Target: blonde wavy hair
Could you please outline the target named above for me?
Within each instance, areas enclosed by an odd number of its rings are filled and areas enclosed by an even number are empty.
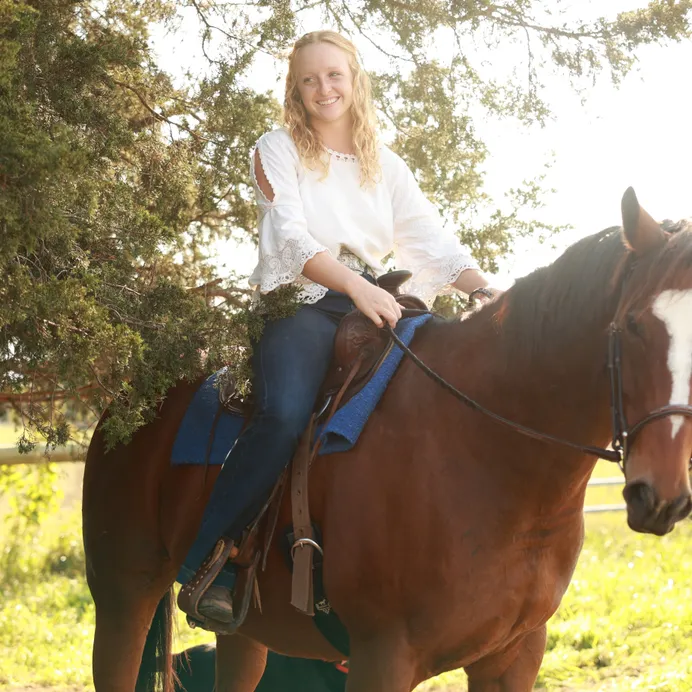
[[[353,43],[335,31],[323,30],[308,33],[301,37],[294,45],[289,57],[289,66],[286,82],[284,109],[284,121],[297,148],[302,161],[307,167],[322,171],[326,178],[329,168],[329,157],[325,155],[325,148],[316,132],[309,126],[308,117],[299,92],[295,66],[297,53],[304,46],[317,43],[330,43],[341,49],[347,54],[353,81],[353,99],[351,109],[353,124],[353,142],[356,156],[360,166],[361,187],[376,183],[381,173],[376,131],[376,117],[372,97],[370,79],[359,63],[357,51]]]

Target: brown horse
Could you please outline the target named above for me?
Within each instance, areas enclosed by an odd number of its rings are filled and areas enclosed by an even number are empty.
[[[349,632],[351,646],[349,692],[409,692],[421,681],[459,666],[467,671],[470,692],[523,692],[532,688],[543,657],[547,621],[555,611],[569,583],[582,545],[584,495],[596,459],[580,450],[527,437],[460,403],[406,357],[353,450],[319,459],[311,474],[311,512],[323,531],[326,592]],[[649,417],[630,443],[625,467],[628,520],[632,529],[664,534],[691,511],[688,461],[692,447],[690,392],[692,357],[692,231],[684,224],[662,230],[640,207],[632,190],[623,197],[624,229],[612,228],[574,244],[559,260],[521,280],[499,300],[460,322],[432,320],[417,332],[411,350],[455,387],[512,421],[572,442],[603,446],[611,437],[609,354],[610,342],[619,425]],[[176,430],[196,387],[183,382],[169,393],[155,421],[138,430],[131,442],[107,452],[98,429],[89,449],[84,484],[83,518],[88,580],[95,602],[94,680],[97,692],[149,689],[156,641],[170,651],[171,585],[194,537],[213,481],[200,467],[171,467],[169,459]],[[306,617],[290,607],[290,575],[278,545],[270,550],[267,570],[258,577],[263,610],[252,609],[239,635],[218,637],[217,690],[251,692],[262,675],[267,648],[289,655],[337,660],[341,658]],[[290,509],[285,501],[279,522],[290,523]],[[616,349],[608,332],[615,323]]]

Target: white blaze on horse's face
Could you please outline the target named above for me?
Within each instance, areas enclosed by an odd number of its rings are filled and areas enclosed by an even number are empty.
[[[665,324],[670,339],[667,361],[672,380],[672,386],[669,405],[690,405],[690,381],[692,377],[692,289],[686,290],[665,290],[656,298],[653,304],[653,314]],[[673,416],[671,419],[673,439],[677,435],[683,423],[683,416]]]

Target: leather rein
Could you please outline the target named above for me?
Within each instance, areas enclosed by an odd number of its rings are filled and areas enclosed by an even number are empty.
[[[692,417],[692,406],[680,405],[667,405],[652,411],[634,425],[629,428],[624,408],[624,398],[622,378],[621,329],[614,323],[610,323],[609,330],[608,366],[610,377],[611,413],[612,417],[612,436],[611,449],[576,443],[544,433],[512,421],[488,409],[456,388],[418,358],[401,340],[388,323],[385,325],[390,337],[423,372],[466,405],[510,429],[530,438],[559,445],[618,464],[623,473],[634,440],[645,426],[657,420],[674,415]],[[423,310],[403,310],[404,316],[411,316],[423,313]]]

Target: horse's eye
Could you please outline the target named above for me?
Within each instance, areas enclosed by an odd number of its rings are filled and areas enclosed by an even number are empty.
[[[642,325],[638,322],[633,314],[629,313],[626,318],[626,326],[628,331],[632,334],[640,338],[644,336],[644,331]]]

